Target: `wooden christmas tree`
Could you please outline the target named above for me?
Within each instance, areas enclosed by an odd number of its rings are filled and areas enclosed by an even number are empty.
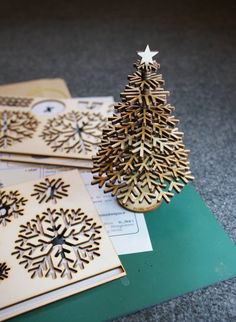
[[[100,188],[104,186],[104,192],[111,192],[122,206],[133,211],[147,211],[158,207],[163,199],[169,203],[174,191],[179,192],[193,178],[189,168],[188,155],[189,151],[185,149],[183,142],[183,133],[178,130],[177,126],[178,120],[171,113],[175,108],[166,102],[169,92],[163,89],[164,81],[161,74],[156,74],[160,66],[153,58],[158,52],[151,52],[148,45],[144,52],[137,52],[143,58],[135,63],[136,72],[128,76],[129,83],[121,95],[122,101],[115,105],[115,111],[113,115],[108,121],[108,126],[104,129],[98,152],[94,159],[93,173],[95,173],[92,184],[98,184]]]

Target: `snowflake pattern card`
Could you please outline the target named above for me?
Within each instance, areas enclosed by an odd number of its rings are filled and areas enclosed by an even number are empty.
[[[110,103],[105,102],[101,105],[97,105],[93,108],[89,105],[83,108],[81,106],[81,101],[77,99],[55,100],[32,98],[0,98],[0,152],[6,153],[10,153],[59,157],[90,160],[96,151],[103,129],[106,125],[108,116],[110,112]]]
[[[4,295],[0,297],[0,320],[4,320],[24,312],[121,277],[126,275],[121,263],[107,235],[100,219],[77,170],[74,170],[7,188],[0,189],[0,293]]]
[[[64,158],[60,157],[44,156],[36,155],[32,156],[24,154],[16,154],[2,153],[0,157],[2,161],[8,161],[16,163],[24,163],[33,165],[34,164],[56,165],[68,167],[73,167],[87,169],[91,169],[93,165],[92,160],[72,158]],[[91,97],[77,98],[69,100],[63,100],[64,103],[70,104],[74,104],[74,108],[79,108],[80,111],[88,110],[93,111],[103,111],[107,115],[111,115],[113,110],[114,100],[112,96],[106,96],[104,97]],[[2,97],[2,108],[11,107],[17,105],[17,101],[20,102],[20,98],[8,97]],[[52,111],[55,106],[51,104],[52,100],[40,100],[44,102],[43,103],[40,108],[44,107],[44,111],[50,110],[48,108],[49,106]],[[45,108],[45,102],[51,103]],[[1,103],[1,96],[0,101]],[[0,88],[1,91],[1,85]],[[54,102],[55,105],[55,99]]]

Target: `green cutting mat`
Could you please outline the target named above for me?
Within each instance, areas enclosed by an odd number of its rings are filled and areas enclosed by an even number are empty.
[[[35,310],[16,318],[19,321],[35,321],[66,322],[73,321],[80,322],[93,321],[98,322],[124,315],[161,302],[216,282],[230,278],[236,275],[236,247],[206,207],[202,200],[191,185],[183,189],[182,193],[174,197],[169,205],[164,204],[157,210],[146,214],[146,219],[151,238],[154,251],[150,252],[120,256],[127,273],[127,277],[104,285]]]

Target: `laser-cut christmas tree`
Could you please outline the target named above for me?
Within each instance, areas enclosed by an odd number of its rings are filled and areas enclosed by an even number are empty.
[[[97,155],[93,158],[94,164],[93,170],[94,178],[92,183],[104,188],[104,192],[110,192],[117,197],[119,203],[125,208],[136,211],[147,211],[158,207],[163,199],[169,203],[174,191],[179,192],[193,177],[190,171],[188,159],[189,150],[185,149],[183,142],[183,133],[178,130],[177,126],[178,120],[171,113],[175,108],[166,102],[169,92],[163,89],[164,81],[161,74],[156,74],[160,66],[153,58],[158,52],[151,52],[148,45],[144,52],[137,52],[143,58],[135,63],[136,72],[128,76],[129,83],[121,95],[122,101],[115,105],[115,112],[108,122],[107,126],[104,131]]]

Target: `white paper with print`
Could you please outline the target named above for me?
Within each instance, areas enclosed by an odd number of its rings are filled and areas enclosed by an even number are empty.
[[[146,224],[144,214],[131,212],[123,208],[117,203],[116,198],[112,197],[109,193],[105,194],[102,189],[98,189],[98,187],[91,185],[92,178],[92,174],[88,173],[82,173],[81,176],[101,218],[106,228],[106,230],[113,243],[114,246],[118,254],[126,254],[149,251],[152,251],[152,246]]]

